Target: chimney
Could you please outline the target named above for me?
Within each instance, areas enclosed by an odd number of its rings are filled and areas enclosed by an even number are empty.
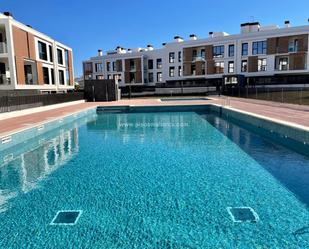
[[[285,28],[287,28],[291,27],[290,22],[291,21],[287,20],[283,23],[285,24]]]
[[[175,36],[174,39],[174,41],[180,43],[178,42],[183,42],[183,38],[179,36]]]
[[[32,26],[28,24],[26,26],[30,28],[32,28]]]
[[[163,44],[162,42],[162,46],[166,46],[166,45],[165,41]]]
[[[190,40],[197,40],[197,36],[195,34],[191,34],[189,37]]]
[[[98,56],[103,56],[103,53],[101,49],[99,49],[98,52]]]
[[[213,38],[213,32],[211,32],[213,31],[209,32],[209,37]]]
[[[149,44],[150,45],[147,45],[148,50],[150,51],[154,50],[154,49],[153,45]]]
[[[3,12],[4,15],[9,17],[13,17],[13,16],[11,12]]]

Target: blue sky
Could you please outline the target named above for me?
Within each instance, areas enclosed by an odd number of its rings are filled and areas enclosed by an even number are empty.
[[[201,37],[207,37],[209,31],[225,31],[232,34],[238,33],[240,23],[256,20],[263,25],[277,24],[283,25],[284,20],[290,20],[292,25],[305,25],[309,16],[309,0],[290,1],[286,0],[263,0],[255,1],[233,0],[223,0],[219,3],[214,0],[158,0],[154,1],[140,0],[119,0],[115,1],[103,0],[77,0],[73,1],[65,0],[0,0],[0,12],[9,11],[13,13],[15,19],[32,26],[36,29],[73,48],[75,76],[82,75],[82,61],[97,54],[99,48],[104,51],[112,49],[119,45],[126,48],[143,47],[150,43],[159,48],[162,43],[172,40],[175,35],[179,35],[186,39],[193,33]]]

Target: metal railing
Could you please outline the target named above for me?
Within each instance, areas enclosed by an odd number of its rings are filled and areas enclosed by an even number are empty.
[[[84,99],[84,93],[82,92],[72,92],[74,93],[52,94],[29,95],[27,96],[4,96],[0,97],[0,113],[13,111],[36,107],[63,103],[67,102],[80,100]]]
[[[301,87],[297,88],[279,87],[264,87],[258,86],[260,87],[245,86],[247,87],[232,87],[223,89],[222,93],[227,96],[245,98],[261,100],[271,101],[283,103],[287,103],[303,105],[309,105],[309,88]]]
[[[0,53],[7,53],[7,44],[4,42],[0,42]]]

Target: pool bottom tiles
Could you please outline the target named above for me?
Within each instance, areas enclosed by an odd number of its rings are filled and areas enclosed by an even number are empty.
[[[20,151],[18,146],[10,151],[14,157],[8,162],[3,162],[0,171],[1,204],[0,223],[0,248],[56,248],[60,245],[75,248],[292,248],[306,248],[309,242],[309,235],[306,229],[309,225],[308,198],[306,188],[308,184],[308,158],[248,131],[237,125],[229,123],[213,114],[200,115],[194,112],[166,112],[156,113],[104,114],[76,125],[71,124],[61,132],[57,129],[46,136],[44,143],[39,144],[34,141],[29,141],[27,150]],[[56,215],[58,211],[74,212],[69,214]],[[0,158],[3,158],[9,151],[1,151]],[[302,176],[299,186],[296,179]],[[70,225],[64,225],[67,221]]]

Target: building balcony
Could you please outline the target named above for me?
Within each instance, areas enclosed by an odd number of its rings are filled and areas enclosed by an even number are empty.
[[[4,42],[0,42],[0,54],[8,53],[7,52],[7,44]]]

